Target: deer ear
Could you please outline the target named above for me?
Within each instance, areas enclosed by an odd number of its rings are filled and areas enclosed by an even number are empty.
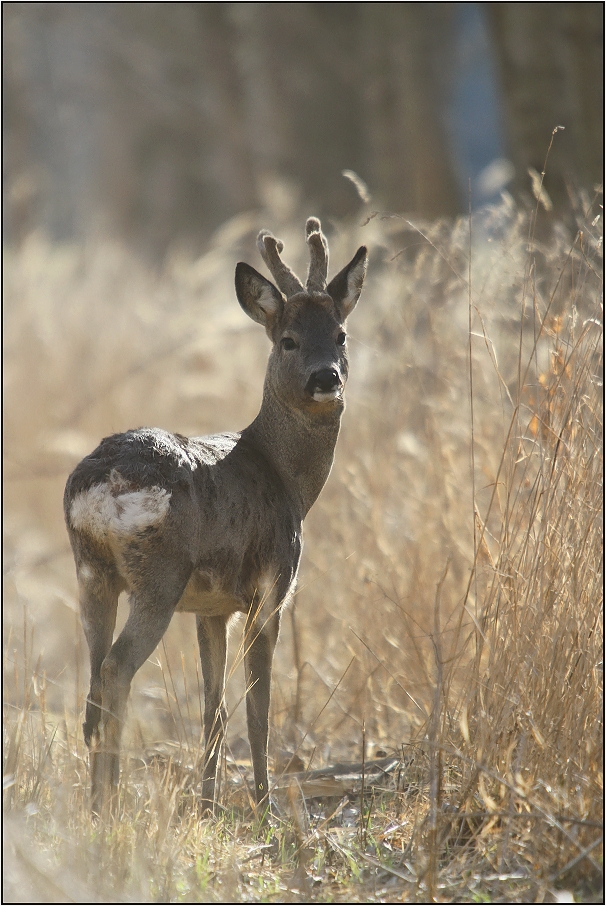
[[[351,262],[342,269],[331,281],[326,290],[333,300],[344,320],[348,317],[358,301],[362,289],[367,267],[368,256],[366,247],[362,246],[358,250]]]
[[[265,327],[268,334],[272,339],[272,327],[283,308],[284,303],[283,296],[275,286],[248,264],[241,262],[236,265],[235,280],[236,295],[241,306],[248,316]]]

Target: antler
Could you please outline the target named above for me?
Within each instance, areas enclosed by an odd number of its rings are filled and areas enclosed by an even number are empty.
[[[274,278],[278,287],[288,298],[300,292],[304,292],[304,287],[296,276],[285,263],[281,260],[280,255],[283,249],[283,243],[266,230],[262,230],[258,235],[257,245],[263,259]]]
[[[279,256],[283,250],[283,243],[266,230],[262,230],[258,235],[257,246],[264,261],[274,278],[279,289],[289,298],[297,293],[306,291],[298,278],[282,260]],[[306,238],[310,252],[310,261],[306,284],[307,292],[326,292],[328,265],[328,246],[318,218],[310,217],[306,223]]]
[[[322,232],[319,219],[310,216],[306,223],[306,236],[310,251],[310,262],[307,279],[307,288],[310,292],[315,291],[324,292],[326,288],[328,265],[328,247],[326,239]]]

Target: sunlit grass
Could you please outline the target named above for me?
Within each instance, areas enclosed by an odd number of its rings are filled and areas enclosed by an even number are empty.
[[[560,888],[582,900],[600,889],[602,866],[602,341],[600,208],[587,198],[577,226],[555,224],[543,245],[531,240],[533,216],[504,203],[471,223],[411,225],[400,218],[367,215],[329,235],[332,261],[346,261],[362,241],[372,250],[368,285],[349,326],[352,365],[347,407],[332,476],[307,520],[302,570],[293,613],[285,617],[276,655],[270,748],[276,783],[290,760],[297,770],[397,754],[403,759],[399,776],[347,796],[314,803],[294,788],[279,800],[285,819],[274,827],[261,826],[251,810],[239,627],[232,633],[228,744],[222,767],[220,813],[212,820],[200,817],[198,795],[202,685],[191,618],[181,614],[133,683],[118,820],[110,826],[90,821],[88,763],[81,727],[88,677],[86,649],[78,622],[74,568],[62,521],[61,498],[66,475],[103,435],[146,423],[189,434],[242,428],[255,415],[260,398],[268,342],[238,309],[231,283],[236,260],[254,260],[254,232],[264,225],[285,238],[295,268],[304,245],[299,224],[243,217],[226,226],[203,259],[193,263],[174,255],[158,277],[111,243],[86,250],[55,248],[36,235],[5,258],[5,562],[4,711],[5,901],[10,902],[235,902],[547,901]]]

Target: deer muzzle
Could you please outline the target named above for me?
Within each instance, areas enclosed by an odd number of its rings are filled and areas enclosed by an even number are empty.
[[[306,392],[316,401],[321,402],[333,400],[340,396],[343,388],[343,383],[340,375],[336,368],[323,368],[316,371],[310,376],[306,386]]]

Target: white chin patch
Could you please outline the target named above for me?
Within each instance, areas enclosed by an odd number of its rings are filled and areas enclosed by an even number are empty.
[[[326,392],[316,391],[313,395],[313,400],[320,402],[331,401],[336,399],[340,397],[341,393],[340,389],[336,389]]]

